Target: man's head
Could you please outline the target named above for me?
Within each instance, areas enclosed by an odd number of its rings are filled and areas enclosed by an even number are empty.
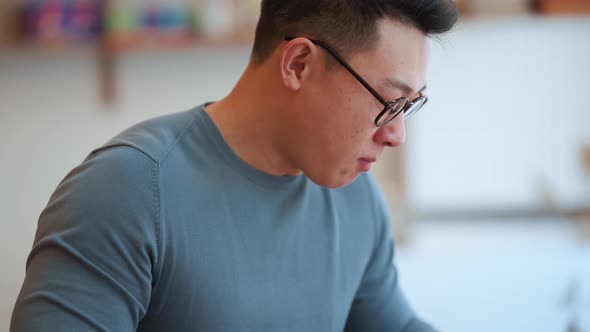
[[[257,28],[251,63],[252,67],[272,76],[264,93],[272,94],[273,114],[283,125],[280,135],[281,147],[290,165],[302,171],[315,182],[326,187],[339,187],[350,183],[362,172],[366,171],[379,156],[383,148],[400,146],[405,138],[403,114],[381,127],[376,125],[376,120],[384,108],[383,101],[392,101],[402,98],[414,100],[420,97],[426,83],[426,71],[428,48],[428,38],[450,30],[457,21],[457,10],[452,0],[319,0],[263,0],[261,15]],[[344,63],[335,60],[339,55]],[[351,74],[351,69],[359,75]]]
[[[261,15],[257,26],[253,54],[253,58],[256,63],[260,63],[266,60],[283,40],[285,35],[300,36],[310,36],[323,41],[335,48],[346,58],[355,53],[375,49],[379,40],[379,22],[384,19],[392,18],[418,29],[428,36],[444,33],[452,29],[457,19],[457,10],[453,0],[303,0],[295,1],[273,0],[262,0]]]

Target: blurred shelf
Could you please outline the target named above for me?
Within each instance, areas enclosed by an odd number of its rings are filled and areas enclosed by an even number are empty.
[[[95,55],[99,46],[97,42],[92,42],[81,44],[62,43],[58,44],[45,44],[22,42],[24,43],[0,43],[0,54],[30,55],[53,56],[79,55],[84,56],[90,56]]]
[[[252,42],[252,38],[241,38],[233,37],[210,39],[193,37],[175,38],[134,39],[122,40],[106,36],[101,39],[86,43],[56,42],[46,43],[24,42],[0,42],[0,55],[33,56],[54,56],[61,57],[75,55],[73,56],[93,57],[97,59],[97,75],[100,89],[99,93],[101,102],[105,104],[111,104],[116,101],[117,95],[116,62],[118,55],[158,53],[179,53],[203,49],[228,49],[250,47]]]
[[[461,17],[493,17],[533,15],[548,16],[590,16],[590,0],[492,0],[455,0],[459,10]]]
[[[535,4],[536,9],[540,14],[547,15],[563,16],[570,15],[585,16],[590,15],[590,0],[538,0]]]
[[[0,55],[54,57],[87,56],[96,59],[97,75],[100,89],[99,93],[101,102],[109,104],[117,100],[117,59],[128,54],[173,53],[192,52],[200,50],[229,50],[239,48],[251,47],[261,0],[187,0],[184,5],[159,3],[160,4],[138,2],[130,3],[119,0],[64,0],[29,2],[0,0]],[[76,42],[72,43],[68,38],[92,38],[91,42],[80,44]],[[40,42],[29,42],[28,39],[40,39]],[[11,42],[22,39],[27,40],[23,42]]]
[[[247,47],[251,46],[253,40],[243,39],[213,39],[191,38],[193,39],[175,40],[146,40],[138,42],[124,42],[111,39],[106,39],[104,46],[106,52],[110,52],[114,55],[121,53],[127,54],[159,52],[157,53],[170,52],[174,53],[204,49],[229,49]],[[24,43],[0,43],[0,54],[33,54],[58,56],[75,54],[76,55],[91,55],[95,53],[100,49],[101,45],[99,41],[81,44],[62,43],[58,44],[45,44],[22,42]]]
[[[240,39],[236,38],[220,39],[211,39],[192,37],[194,38],[168,39],[153,39],[137,41],[122,41],[111,38],[107,38],[105,44],[108,51],[116,54],[121,53],[127,54],[156,52],[160,53],[165,52],[173,52],[173,53],[203,49],[228,49],[251,46],[253,40],[245,38]]]

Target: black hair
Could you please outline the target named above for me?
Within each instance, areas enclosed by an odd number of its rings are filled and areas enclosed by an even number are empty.
[[[417,28],[429,37],[447,32],[453,28],[458,18],[458,12],[454,1],[450,0],[262,0],[260,17],[257,25],[252,55],[255,63],[262,63],[270,56],[278,44],[283,41],[285,36],[305,36],[320,39],[334,47],[345,56],[361,51],[368,50],[375,48],[379,40],[378,23],[385,18],[392,18]]]

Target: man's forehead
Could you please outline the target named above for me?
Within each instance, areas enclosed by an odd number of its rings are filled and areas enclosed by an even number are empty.
[[[370,68],[382,81],[380,84],[400,90],[406,94],[415,94],[421,92],[426,89],[426,75],[428,51],[424,48],[420,48],[403,51],[393,51],[383,48],[380,48],[358,55],[358,59],[353,59],[352,63],[358,63],[360,68]]]
[[[418,29],[396,21],[386,20],[381,26],[381,33],[379,45],[376,49],[374,54],[379,61],[375,64],[383,74],[384,85],[401,90],[406,95],[414,95],[426,89],[426,70],[430,45],[428,38]]]
[[[388,77],[384,80],[386,84],[393,88],[396,88],[403,91],[404,93],[409,95],[423,92],[427,87],[426,83],[425,85],[424,83],[421,87],[417,87],[413,86],[409,83],[398,77]]]

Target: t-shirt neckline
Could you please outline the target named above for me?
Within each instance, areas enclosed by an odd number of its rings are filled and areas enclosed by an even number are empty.
[[[217,126],[205,110],[206,106],[210,105],[211,101],[196,107],[194,111],[200,120],[201,126],[214,145],[216,149],[227,164],[238,173],[244,176],[252,182],[261,186],[272,189],[287,189],[305,177],[303,174],[292,176],[276,176],[256,169],[241,159],[226,142]]]

